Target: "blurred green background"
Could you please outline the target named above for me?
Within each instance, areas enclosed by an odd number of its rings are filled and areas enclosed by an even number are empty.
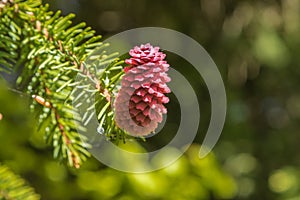
[[[156,172],[143,174],[128,174],[108,168],[92,158],[78,170],[71,169],[53,160],[51,149],[43,142],[43,136],[35,131],[36,120],[34,115],[29,112],[27,97],[8,90],[5,84],[1,82],[0,93],[0,111],[3,115],[0,125],[0,161],[25,178],[42,195],[42,199],[79,199],[118,199],[122,200],[141,199],[165,199],[192,200],[235,199],[300,200],[300,158],[299,154],[300,128],[300,94],[298,85],[300,81],[300,55],[300,0],[193,0],[183,1],[110,0],[47,0],[52,10],[62,10],[64,14],[77,13],[76,22],[84,21],[105,38],[128,29],[147,26],[165,27],[185,33],[200,43],[208,52],[216,63],[222,75],[226,88],[228,103],[227,119],[222,135],[212,154],[202,160],[198,159],[197,154],[210,118],[210,102],[208,92],[200,76],[195,76],[188,63],[174,55],[168,53],[168,62],[183,73],[192,84],[199,98],[201,113],[200,130],[195,142],[182,158],[168,168]],[[143,148],[132,143],[135,148]]]

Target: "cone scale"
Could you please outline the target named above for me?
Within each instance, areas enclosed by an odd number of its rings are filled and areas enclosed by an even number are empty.
[[[163,115],[167,113],[167,110],[164,105],[169,102],[169,98],[164,95],[171,92],[166,83],[171,80],[167,73],[169,69],[169,64],[164,60],[166,55],[159,51],[159,47],[154,47],[149,44],[147,44],[135,47],[129,51],[130,59],[126,59],[125,62],[128,66],[124,68],[125,75],[123,77],[121,81],[121,88],[118,93],[114,104],[116,115],[115,119],[117,125],[131,135],[136,136],[145,136],[154,132],[158,125],[163,119]]]

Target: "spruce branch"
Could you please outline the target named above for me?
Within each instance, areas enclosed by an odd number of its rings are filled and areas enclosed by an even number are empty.
[[[5,166],[0,164],[0,199],[7,200],[36,200],[40,199],[40,196],[34,192],[34,191],[35,190],[28,186],[24,180],[10,171],[8,167]]]
[[[83,130],[95,113],[93,109],[95,108],[100,127],[104,129],[106,137],[114,141],[125,140],[125,133],[115,125],[114,115],[112,109],[111,97],[116,89],[116,84],[123,75],[122,61],[116,59],[117,54],[107,54],[105,50],[106,44],[100,42],[101,36],[95,36],[95,31],[83,23],[72,26],[71,20],[75,15],[61,16],[60,10],[55,13],[48,10],[49,5],[43,5],[37,0],[1,0],[0,5],[0,73],[4,78],[16,80],[12,87],[27,94],[32,97],[31,108],[38,117],[38,129],[45,133],[45,140],[54,146],[53,156],[61,160],[66,160],[70,166],[79,168],[83,161],[90,155],[87,150],[90,146],[86,137],[78,134],[77,130]],[[86,109],[83,100],[89,103],[92,99],[96,99],[91,108]],[[88,80],[94,83],[82,87],[82,82]],[[101,53],[96,55],[91,54],[97,49],[101,49]],[[82,118],[80,115],[79,110],[86,110]],[[82,80],[75,80],[79,72]],[[110,65],[104,69],[99,70],[99,66],[105,66]],[[94,62],[84,63],[88,58]],[[72,105],[78,101],[77,106]]]

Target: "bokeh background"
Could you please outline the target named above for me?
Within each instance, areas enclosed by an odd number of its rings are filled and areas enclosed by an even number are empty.
[[[222,75],[226,88],[228,103],[227,119],[221,138],[211,154],[201,161],[197,155],[210,119],[210,102],[207,90],[201,76],[197,76],[185,60],[169,53],[168,60],[171,66],[182,72],[192,84],[199,98],[201,113],[201,119],[199,133],[194,143],[184,156],[168,168],[155,172],[143,174],[128,174],[108,168],[92,158],[78,170],[68,168],[52,158],[52,150],[44,142],[42,134],[36,132],[36,118],[29,110],[26,97],[7,89],[5,83],[0,83],[0,111],[3,115],[0,125],[0,161],[22,176],[42,195],[42,199],[87,200],[118,199],[122,200],[145,199],[199,200],[230,199],[300,200],[300,157],[299,153],[300,129],[300,93],[299,89],[300,79],[300,0],[294,0],[175,0],[171,1],[151,0],[109,0],[47,0],[52,10],[62,10],[64,14],[76,13],[75,23],[84,21],[105,38],[128,29],[147,26],[170,28],[186,34],[200,43],[209,53],[217,65]],[[130,148],[142,150],[143,145],[136,143],[130,143]],[[162,136],[152,141],[151,145],[161,145]]]

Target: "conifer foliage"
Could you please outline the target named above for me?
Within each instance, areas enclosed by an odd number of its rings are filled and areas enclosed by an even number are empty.
[[[40,196],[36,194],[32,188],[25,184],[27,183],[23,180],[23,179],[16,175],[5,166],[0,164],[0,199],[5,200],[36,200],[40,199]]]
[[[100,36],[95,36],[95,31],[83,23],[72,25],[71,20],[75,15],[61,16],[60,10],[54,13],[48,10],[49,5],[42,5],[39,0],[0,0],[0,76],[10,81],[15,89],[31,97],[31,108],[37,116],[38,122],[38,128],[44,135],[47,142],[52,144],[54,157],[62,161],[65,160],[72,167],[79,168],[90,154],[87,150],[90,146],[86,137],[78,134],[78,130],[85,130],[85,126],[91,118],[92,110],[96,107],[97,118],[104,129],[106,137],[115,141],[120,138],[124,141],[125,133],[115,126],[109,99],[110,94],[115,88],[115,84],[121,77],[123,73],[122,61],[117,61],[115,54],[107,55],[105,51],[106,44],[100,43]],[[96,98],[92,108],[86,109],[83,118],[78,114],[83,100],[87,102]],[[89,64],[85,62],[97,48],[103,49],[100,54],[93,55],[94,63]],[[95,63],[110,63],[106,70],[98,70]],[[82,81],[86,79],[91,80],[93,85],[82,86]],[[75,81],[78,72],[83,79]],[[76,104],[77,99],[82,100]]]

